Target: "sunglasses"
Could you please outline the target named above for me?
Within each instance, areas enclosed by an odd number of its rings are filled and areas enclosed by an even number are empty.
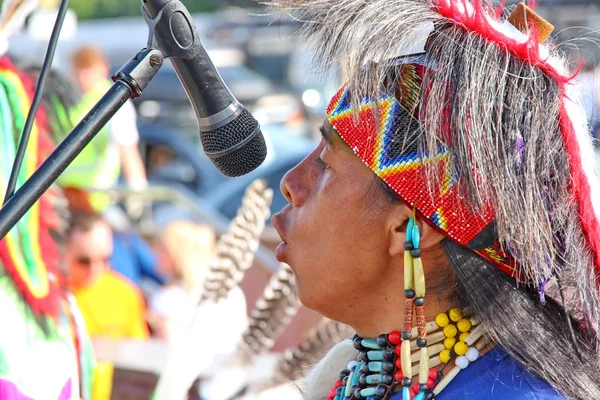
[[[76,258],[76,261],[79,265],[89,267],[91,266],[93,262],[98,261],[106,265],[110,263],[110,261],[111,257],[109,256],[97,259],[85,256],[81,256]]]

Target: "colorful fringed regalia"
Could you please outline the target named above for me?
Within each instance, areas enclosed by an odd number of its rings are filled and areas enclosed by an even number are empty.
[[[54,400],[91,399],[91,386],[93,359],[90,342],[74,299],[61,286],[58,273],[60,260],[59,250],[51,234],[60,234],[64,220],[60,215],[61,193],[56,187],[46,193],[25,215],[14,228],[0,243],[0,313],[3,328],[0,332],[0,399],[50,399]],[[0,187],[5,188],[9,179],[19,140],[33,96],[33,79],[17,69],[6,56],[0,56],[0,140],[2,144],[0,175]],[[46,109],[39,109],[18,180],[19,186],[32,174],[53,148]],[[26,16],[36,5],[35,1],[7,1],[2,4],[2,15],[0,19],[0,41],[3,45],[10,34],[20,26]],[[6,47],[0,53],[4,54]]]
[[[284,0],[268,2],[305,22],[303,32],[315,54],[316,64],[325,70],[337,65],[349,78],[328,105],[324,133],[326,150],[332,147],[330,129],[393,193],[395,200],[413,212],[405,226],[403,284],[398,281],[398,295],[404,297],[403,325],[376,338],[355,337],[334,349],[309,376],[304,398],[333,400],[364,399],[568,399],[599,398],[598,313],[598,280],[600,272],[600,189],[586,116],[580,105],[576,77],[579,64],[570,65],[551,41],[546,42],[553,27],[524,4],[513,7],[482,0],[375,0],[370,1]],[[434,321],[426,321],[426,277],[421,222],[443,236],[442,248],[454,274],[447,278],[461,307],[437,315]],[[298,189],[303,171],[311,166],[302,164],[281,184],[292,203],[274,224],[283,229],[288,253],[300,258],[291,216],[303,206],[305,192]],[[335,177],[337,164],[327,176]]]

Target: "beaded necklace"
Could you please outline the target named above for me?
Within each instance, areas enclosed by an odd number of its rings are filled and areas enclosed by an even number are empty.
[[[457,308],[437,315],[435,321],[426,322],[424,309],[425,281],[420,248],[420,234],[413,215],[409,221],[407,229],[404,257],[404,273],[405,293],[404,324],[402,332],[396,331],[380,335],[377,339],[363,338],[356,335],[352,338],[354,347],[360,352],[357,359],[349,363],[331,389],[326,400],[385,400],[390,398],[398,386],[402,386],[402,400],[433,400],[450,382],[460,371],[479,358],[479,351],[487,345],[485,339],[481,339],[483,333],[476,320],[465,318],[463,312]],[[456,364],[447,374],[443,373],[452,360]],[[418,376],[418,381],[413,384],[412,380],[413,376]],[[416,325],[413,329],[413,318],[416,313]]]

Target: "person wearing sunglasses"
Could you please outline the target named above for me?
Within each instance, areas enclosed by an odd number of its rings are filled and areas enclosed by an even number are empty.
[[[147,339],[149,334],[145,319],[145,305],[141,294],[137,287],[121,275],[111,269],[110,260],[113,252],[111,227],[97,214],[75,214],[72,219],[67,235],[66,254],[69,284],[83,315],[88,332],[91,336],[115,339]]]

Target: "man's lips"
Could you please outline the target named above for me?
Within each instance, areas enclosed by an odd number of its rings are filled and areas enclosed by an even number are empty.
[[[286,208],[272,217],[271,222],[273,226],[278,233],[282,241],[277,247],[275,253],[276,258],[280,262],[284,262],[285,257],[284,256],[284,252],[288,245],[285,231],[284,227],[285,225],[284,220],[285,222],[285,214],[284,214],[287,209],[287,206]]]
[[[284,227],[284,213],[287,209],[287,206],[285,209],[278,213],[274,215],[273,216],[271,220],[272,225],[279,235],[281,239],[284,243],[287,243],[286,233]]]

